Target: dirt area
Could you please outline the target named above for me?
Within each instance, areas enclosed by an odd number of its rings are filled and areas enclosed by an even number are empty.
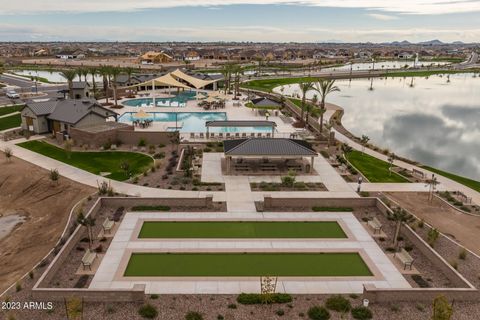
[[[474,252],[480,255],[480,239],[478,236],[480,229],[480,217],[464,214],[454,209],[443,201],[435,197],[432,202],[428,202],[428,193],[416,193],[410,192],[408,193],[387,193],[388,197],[397,202],[404,208],[408,210],[427,223],[433,226],[442,232]]]
[[[19,159],[14,157],[11,162],[5,162],[5,155],[0,152],[1,165],[0,176],[0,216],[20,216],[25,218],[25,222],[19,224],[6,236],[0,240],[0,293],[26,273],[48,253],[58,240],[65,227],[70,211],[74,204],[83,198],[95,192],[95,189],[61,177],[58,184],[50,182],[49,172]]]

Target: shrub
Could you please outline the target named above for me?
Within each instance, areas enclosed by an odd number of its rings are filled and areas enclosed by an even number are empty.
[[[291,295],[284,293],[276,293],[268,295],[265,295],[253,293],[252,294],[242,293],[237,298],[237,302],[241,304],[248,305],[268,303],[277,303],[279,304],[284,303],[288,303],[292,301]]]
[[[423,219],[419,221],[417,225],[419,228],[423,228],[424,226],[424,220]]]
[[[16,285],[16,292],[18,292],[22,290],[22,286],[20,282],[17,282]]]
[[[369,308],[362,306],[358,306],[360,307],[353,308],[351,312],[352,315],[354,319],[363,320],[371,319],[373,317],[372,313]]]
[[[199,313],[197,312],[193,312],[191,311],[187,313],[185,317],[185,320],[203,320],[203,316]]]
[[[293,176],[288,175],[286,176],[281,177],[281,182],[283,186],[288,187],[293,187],[295,183],[295,177]]]
[[[419,286],[421,288],[429,288],[430,286],[430,284],[420,275],[415,274],[411,276],[412,280],[416,282]]]
[[[157,317],[158,313],[158,312],[155,307],[149,304],[144,304],[138,311],[139,315],[147,319],[153,319]]]
[[[158,297],[158,294],[151,294],[150,297],[150,299],[158,299],[159,295]]]
[[[284,310],[280,309],[276,311],[276,314],[279,316],[283,316],[285,314]]]
[[[145,147],[146,145],[146,140],[144,138],[141,138],[140,140],[139,138],[138,147]]]
[[[132,211],[169,211],[172,209],[168,206],[164,206],[161,205],[157,206],[136,206],[132,207]]]
[[[460,250],[458,257],[460,258],[458,259],[465,260],[467,255],[467,251],[465,249],[461,249],[461,252]]]
[[[159,153],[155,153],[153,156],[154,159],[161,159],[165,158],[165,152],[157,152]]]
[[[449,262],[452,267],[456,270],[458,269],[458,262],[455,260],[450,260]]]
[[[308,315],[311,320],[326,320],[330,319],[330,314],[326,308],[317,306],[313,306],[315,307],[311,307],[308,311]]]
[[[219,316],[218,314],[216,319],[219,320],[224,320],[224,316],[219,314]]]
[[[349,300],[340,295],[336,295],[332,296],[327,299],[325,304],[326,308],[332,310],[340,312],[347,312],[351,309],[351,305]]]
[[[237,305],[233,303],[230,304],[229,303],[227,307],[230,309],[237,309]]]
[[[34,274],[33,271],[30,271],[29,274],[28,273],[30,279],[33,279],[34,278]]]

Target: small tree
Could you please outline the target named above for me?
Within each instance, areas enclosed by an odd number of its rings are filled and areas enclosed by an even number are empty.
[[[364,152],[365,148],[368,143],[370,139],[367,135],[362,135],[361,139],[360,139],[362,146],[362,155]]]
[[[60,177],[59,173],[57,169],[51,169],[49,175],[50,180],[58,185],[58,182]]]
[[[453,314],[453,308],[451,304],[450,304],[445,296],[441,295],[437,297],[436,297],[433,302],[433,313],[432,320],[450,320]]]
[[[84,215],[82,211],[80,211],[77,217],[77,223],[87,228],[88,237],[89,241],[89,248],[91,251],[93,239],[92,227],[95,226],[95,219],[90,216],[86,217]]]
[[[394,239],[393,240],[393,244],[395,248],[397,247],[398,243],[398,239],[400,232],[401,227],[404,222],[408,222],[413,217],[403,209],[398,207],[394,209],[393,208],[393,213],[391,216],[396,223]]]
[[[6,159],[7,162],[10,162],[13,155],[13,152],[10,147],[9,149],[8,147],[4,149],[4,152]]]
[[[391,176],[392,169],[394,162],[396,158],[395,154],[393,153],[391,153],[388,158],[387,160],[389,163],[389,175]]]
[[[351,151],[352,153],[353,149],[348,143],[343,143],[341,147],[343,153],[346,157]]]
[[[287,187],[293,187],[295,183],[296,178],[295,177],[295,173],[292,171],[290,171],[287,176],[285,176],[281,177],[282,185],[286,186]]]

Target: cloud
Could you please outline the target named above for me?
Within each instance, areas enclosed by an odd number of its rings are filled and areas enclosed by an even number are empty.
[[[458,13],[473,12],[480,11],[480,1],[476,0],[364,0],[249,0],[137,0],[84,0],[80,1],[76,0],[24,0],[20,1],[5,1],[0,8],[0,15],[5,14],[37,14],[57,12],[108,12],[131,11],[152,9],[195,6],[198,7],[214,7],[230,5],[251,4],[249,5],[262,4],[276,4],[344,8],[357,8],[407,14],[425,14],[423,15]]]
[[[367,15],[375,19],[385,21],[395,20],[399,18],[395,16],[382,14],[371,13]]]

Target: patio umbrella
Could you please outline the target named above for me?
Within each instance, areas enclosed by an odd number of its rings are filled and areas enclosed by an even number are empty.
[[[218,100],[216,99],[215,98],[210,96],[211,97],[209,97],[206,99],[204,100],[209,103],[215,102]]]
[[[142,109],[140,110],[132,116],[134,117],[132,118],[141,119],[146,119],[151,117],[152,116],[147,113]]]
[[[199,100],[204,99],[206,98],[205,94],[201,92],[197,92],[195,96],[196,99]]]

